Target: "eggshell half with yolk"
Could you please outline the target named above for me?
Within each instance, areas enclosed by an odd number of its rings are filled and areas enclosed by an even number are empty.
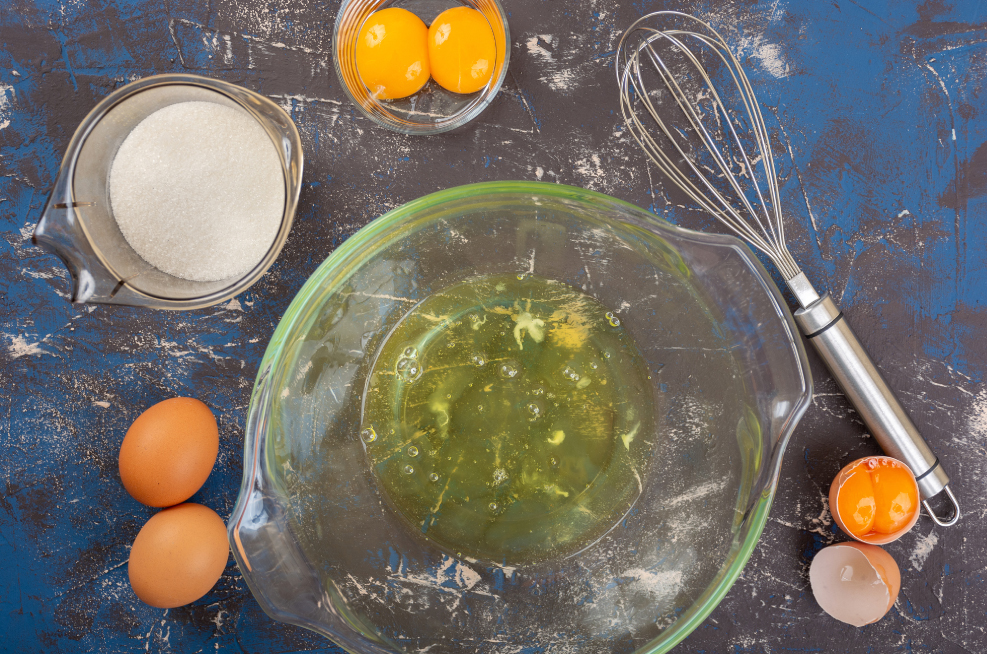
[[[920,493],[913,474],[906,464],[891,457],[881,456],[871,456],[856,460],[845,466],[833,480],[829,494],[830,510],[837,525],[849,536],[861,542],[878,545],[893,542],[909,531],[915,524],[919,516]]]

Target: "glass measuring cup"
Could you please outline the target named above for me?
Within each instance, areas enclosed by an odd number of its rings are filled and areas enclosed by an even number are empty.
[[[70,302],[116,304],[166,309],[193,309],[216,304],[237,295],[258,280],[275,261],[291,228],[301,187],[303,154],[298,131],[289,116],[272,101],[252,91],[218,80],[187,74],[167,74],[147,77],[118,89],[101,101],[84,119],[71,139],[52,192],[32,238],[34,244],[59,256],[68,269],[71,279]],[[281,161],[285,187],[285,203],[279,231],[263,259],[244,275],[216,281],[190,281],[162,272],[140,257],[125,239],[114,218],[109,198],[109,171],[117,151],[130,132],[149,115],[167,106],[188,101],[212,102],[243,112],[254,118],[270,136]]]

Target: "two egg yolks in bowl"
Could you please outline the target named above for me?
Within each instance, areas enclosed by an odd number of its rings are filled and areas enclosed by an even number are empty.
[[[477,10],[463,6],[444,10],[427,28],[420,18],[408,10],[392,7],[375,12],[366,20],[359,33],[356,51],[356,63],[359,75],[373,97],[379,100],[393,100],[408,97],[420,91],[430,79],[452,93],[467,94],[481,90],[490,80],[495,64],[496,50],[493,32],[485,17]]]

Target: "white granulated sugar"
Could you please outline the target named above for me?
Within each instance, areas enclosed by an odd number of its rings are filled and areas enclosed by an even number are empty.
[[[242,276],[259,263],[267,253],[279,231],[285,203],[284,179],[278,151],[264,129],[245,112],[215,103],[198,101],[173,104],[157,111],[138,124],[121,145],[112,164],[110,174],[110,200],[114,216],[127,242],[144,260],[163,272],[192,281],[214,281]]]

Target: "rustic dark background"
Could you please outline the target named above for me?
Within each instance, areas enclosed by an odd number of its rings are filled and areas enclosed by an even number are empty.
[[[128,424],[148,405],[174,395],[198,396],[212,407],[221,422],[221,449],[217,468],[195,499],[229,516],[239,487],[246,402],[268,337],[302,282],[339,243],[388,209],[433,191],[485,179],[534,179],[578,185],[615,195],[691,228],[710,227],[708,218],[669,206],[662,185],[619,125],[612,52],[623,29],[644,11],[680,7],[709,19],[739,52],[788,154],[783,188],[794,253],[818,287],[830,289],[949,472],[965,513],[959,526],[936,529],[927,518],[888,550],[902,567],[902,591],[893,609],[879,624],[856,630],[824,615],[808,590],[807,567],[818,548],[845,538],[832,523],[825,496],[830,482],[843,463],[879,450],[812,353],[816,397],[789,446],[771,519],[744,574],[709,619],[676,650],[687,652],[987,652],[987,390],[982,383],[987,369],[987,99],[985,95],[987,12],[979,2],[830,0],[710,1],[505,0],[512,32],[511,68],[499,97],[473,124],[455,134],[410,138],[382,130],[355,112],[335,77],[328,49],[338,0],[4,0],[0,5],[0,650],[15,652],[94,651],[271,652],[340,651],[320,636],[269,620],[256,605],[232,561],[214,591],[191,606],[164,612],[139,603],[126,580],[129,545],[152,511],[132,500],[120,486],[115,456]],[[255,287],[222,306],[185,313],[68,304],[66,277],[57,259],[31,247],[30,237],[72,132],[87,112],[111,90],[146,75],[176,70],[217,77],[258,91],[284,106],[301,130],[306,156],[305,180],[296,224],[274,268]]]

